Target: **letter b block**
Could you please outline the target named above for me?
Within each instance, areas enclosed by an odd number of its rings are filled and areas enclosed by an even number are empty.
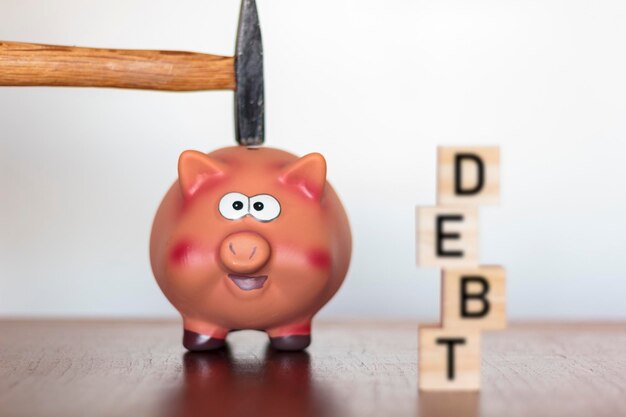
[[[449,329],[424,326],[419,328],[419,350],[418,354],[419,380],[419,390],[454,391],[472,391],[480,389],[480,333],[476,330]]]
[[[438,205],[459,206],[495,205],[499,203],[500,193],[500,156],[499,147],[438,147]]]
[[[477,267],[479,259],[478,218],[477,208],[422,207],[418,207],[416,211],[417,231],[417,265],[426,266],[448,268]]]
[[[505,270],[498,266],[482,266],[478,268],[456,269],[445,269],[442,274],[442,292],[443,298],[442,302],[443,324],[445,328],[456,328],[482,330],[497,330],[506,328],[506,307]]]

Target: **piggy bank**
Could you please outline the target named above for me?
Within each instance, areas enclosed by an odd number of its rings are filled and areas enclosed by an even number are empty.
[[[151,265],[157,282],[166,297],[181,314],[184,328],[183,345],[190,351],[206,351],[223,347],[228,333],[235,330],[252,329],[266,332],[273,347],[279,350],[302,350],[311,343],[311,322],[315,314],[338,290],[348,270],[351,253],[351,234],[346,213],[337,195],[326,179],[326,162],[322,155],[314,153],[299,158],[287,152],[270,148],[249,148],[238,146],[220,149],[208,154],[187,150],[179,157],[178,170],[179,178],[166,194],[157,212],[152,229],[150,248]]]

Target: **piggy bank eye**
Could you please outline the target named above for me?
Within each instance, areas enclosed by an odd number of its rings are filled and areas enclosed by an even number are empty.
[[[250,198],[250,214],[256,219],[263,222],[269,222],[279,216],[281,209],[279,202],[273,196],[266,194],[262,194]]]
[[[234,192],[232,192],[223,196],[219,203],[219,210],[222,216],[230,220],[236,220],[241,218],[248,214],[249,210],[249,198],[243,194]]]

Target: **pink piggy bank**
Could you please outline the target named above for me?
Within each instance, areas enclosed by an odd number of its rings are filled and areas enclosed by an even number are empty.
[[[287,152],[269,148],[249,148],[238,146],[218,150],[207,155],[196,151],[186,151],[180,157],[178,167],[179,178],[164,197],[153,224],[150,246],[152,268],[160,289],[182,315],[184,328],[183,345],[192,352],[222,348],[230,330],[252,329],[265,331],[269,336],[271,345],[278,350],[302,350],[311,343],[311,320],[319,310],[338,290],[348,270],[351,253],[351,235],[347,216],[337,195],[326,179],[326,162],[322,155],[315,153],[299,158]]]

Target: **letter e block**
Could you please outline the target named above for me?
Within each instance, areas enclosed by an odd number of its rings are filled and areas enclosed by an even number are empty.
[[[437,201],[439,206],[452,206],[467,205],[471,206],[486,205],[498,205],[500,198],[500,156],[499,147],[438,147],[438,194]]]
[[[506,297],[505,274],[504,268],[497,266],[482,266],[478,268],[454,269],[447,269],[442,272],[442,304],[443,326],[450,329],[455,328],[482,330],[497,330],[506,328]]]
[[[477,208],[423,207],[417,207],[416,211],[417,235],[417,262],[418,266],[449,268],[478,267],[479,259],[478,214]]]
[[[419,333],[418,365],[419,371],[419,389],[426,391],[475,391],[480,389],[480,333],[476,330],[446,329],[429,326],[420,326]]]

